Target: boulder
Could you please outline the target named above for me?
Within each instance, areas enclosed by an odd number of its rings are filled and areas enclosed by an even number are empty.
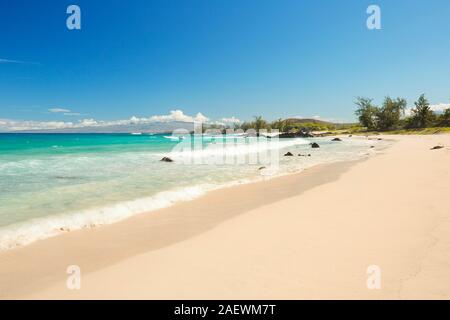
[[[311,147],[314,148],[320,148],[319,144],[318,144],[314,142],[315,143],[311,143]]]
[[[435,147],[431,148],[431,150],[435,150],[445,148],[442,146],[433,146]]]
[[[166,162],[172,162],[174,161],[170,158],[168,157],[164,157],[159,161]]]
[[[257,170],[262,170],[267,168],[264,166],[261,167]]]
[[[333,141],[343,141],[339,138],[335,138],[333,139],[331,140]]]
[[[284,154],[284,156],[292,156],[294,155],[290,152],[286,152],[288,153]]]

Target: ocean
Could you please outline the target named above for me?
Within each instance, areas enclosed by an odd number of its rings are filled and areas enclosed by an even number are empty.
[[[131,216],[170,206],[176,202],[194,199],[210,191],[235,185],[268,179],[281,175],[297,172],[321,163],[359,159],[375,151],[369,146],[383,142],[344,138],[342,142],[333,142],[330,137],[309,139],[261,139],[238,136],[201,136],[195,139],[188,135],[181,138],[163,134],[44,134],[6,133],[0,135],[0,250],[9,249],[66,232],[116,222]],[[310,145],[313,141],[319,143],[320,148],[314,150]],[[174,162],[161,162],[162,157],[170,157]],[[289,151],[295,156],[287,157],[283,155]]]

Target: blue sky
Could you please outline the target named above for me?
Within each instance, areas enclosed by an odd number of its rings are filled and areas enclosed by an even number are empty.
[[[387,1],[287,0],[195,0],[183,1],[157,0],[110,1],[90,0],[53,1],[0,0],[0,119],[77,122],[83,119],[116,120],[167,114],[176,108],[193,117],[199,112],[213,120],[234,116],[241,119],[248,119],[258,114],[270,119],[294,116],[310,117],[318,115],[325,119],[347,121],[355,119],[353,102],[356,96],[369,96],[379,103],[385,95],[406,97],[410,105],[422,93],[426,93],[432,104],[450,103],[450,2],[446,0],[393,0]],[[82,29],[70,31],[66,27],[66,7],[75,3],[81,7]],[[366,26],[366,9],[371,3],[381,6],[382,30],[368,30]],[[63,109],[71,112],[50,112],[49,109]]]

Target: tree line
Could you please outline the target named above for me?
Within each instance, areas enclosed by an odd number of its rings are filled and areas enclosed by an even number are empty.
[[[330,123],[304,122],[297,122],[293,119],[288,120],[279,118],[279,119],[272,121],[267,121],[262,118],[262,116],[255,116],[253,121],[246,121],[235,125],[235,129],[241,129],[246,132],[249,129],[254,129],[257,131],[264,129],[269,131],[273,130],[277,130],[280,132],[297,132],[304,129],[311,131],[331,130],[335,130],[338,126],[334,124]]]
[[[373,104],[373,99],[362,97],[358,97],[355,103],[357,106],[356,114],[361,125],[367,128],[367,130],[385,131],[399,129],[425,128],[430,127],[441,127],[450,126],[450,108],[448,108],[440,115],[436,114],[431,108],[429,102],[423,93],[414,104],[416,106],[411,110],[411,114],[405,117],[405,113],[407,104],[406,100],[402,98],[398,98],[394,99],[388,96],[384,100],[381,106],[377,106]]]

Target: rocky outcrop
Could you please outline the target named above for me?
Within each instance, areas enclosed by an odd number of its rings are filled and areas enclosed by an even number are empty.
[[[319,144],[318,144],[314,142],[315,143],[311,143],[311,147],[314,148],[320,148]]]
[[[296,133],[282,133],[277,136],[280,138],[311,138],[315,136],[308,132],[298,132]]]
[[[164,157],[159,161],[166,162],[172,162],[174,161],[170,158],[168,157]]]
[[[331,140],[333,141],[343,141],[339,138],[335,138],[333,139]]]
[[[294,155],[290,152],[286,152],[288,153],[284,154],[284,156],[292,156]]]

